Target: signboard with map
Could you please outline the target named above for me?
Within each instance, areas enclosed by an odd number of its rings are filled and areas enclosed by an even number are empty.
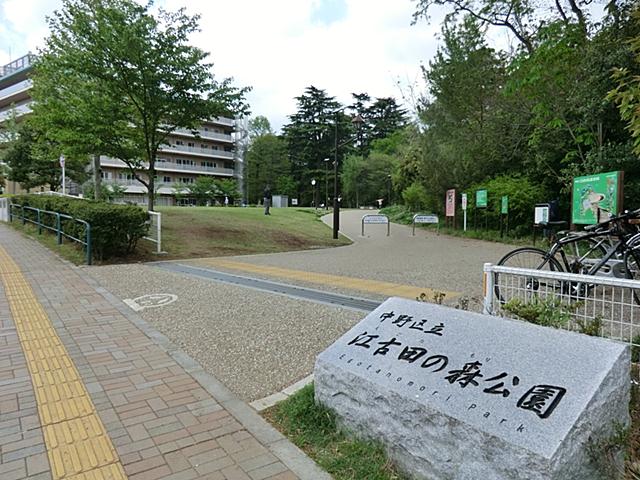
[[[607,220],[610,216],[614,216],[622,211],[623,171],[615,171],[574,178],[572,190],[572,224],[596,224]]]

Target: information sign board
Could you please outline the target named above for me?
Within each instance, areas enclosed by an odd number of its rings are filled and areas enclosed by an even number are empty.
[[[548,223],[549,219],[549,204],[539,204],[535,206],[534,213],[534,224],[537,225],[544,224]]]
[[[486,208],[487,206],[487,200],[488,196],[487,194],[487,190],[480,190],[476,191],[476,207],[479,208]]]
[[[454,217],[455,215],[456,193],[456,189],[449,189],[446,193],[446,217]]]
[[[461,194],[461,200],[462,210],[465,211],[467,210],[467,195],[468,194],[465,193]]]
[[[615,171],[574,178],[572,192],[572,224],[594,224],[607,220],[610,215],[618,215],[622,210],[623,171]]]
[[[501,214],[508,214],[508,196],[504,195],[506,196],[502,196],[501,201]]]

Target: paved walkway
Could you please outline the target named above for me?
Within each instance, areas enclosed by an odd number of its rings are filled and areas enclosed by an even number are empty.
[[[417,229],[414,237],[411,227],[392,223],[388,237],[386,225],[366,224],[365,236],[361,236],[361,219],[364,214],[376,212],[367,210],[342,210],[341,215],[340,232],[353,240],[353,245],[335,248],[281,253],[192,260],[179,262],[205,267],[245,272],[257,276],[278,278],[289,282],[316,285],[335,291],[358,294],[383,299],[393,295],[414,299],[424,292],[428,301],[432,301],[435,292],[445,293],[445,303],[456,303],[461,296],[475,298],[478,306],[482,295],[482,272],[484,262],[496,262],[515,247],[509,245],[436,234],[434,230]],[[332,226],[332,215],[322,217],[327,225]]]
[[[26,239],[0,224],[0,479],[5,480],[23,479],[155,479],[178,480],[204,479],[215,480],[248,479],[321,479],[329,477],[245,404],[116,298],[99,286],[80,269],[58,259],[34,241]]]

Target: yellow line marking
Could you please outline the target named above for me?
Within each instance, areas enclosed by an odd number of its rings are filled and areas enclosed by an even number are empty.
[[[263,265],[258,265],[218,258],[199,259],[196,263],[215,267],[219,267],[276,277],[304,281],[324,285],[337,286],[385,295],[409,298],[414,300],[424,293],[427,299],[431,299],[436,292],[434,289],[372,280],[295,270]],[[460,292],[442,291],[447,299],[455,298],[460,296]]]
[[[96,480],[123,480],[127,478],[114,447],[74,364],[49,319],[19,267],[1,246],[0,248],[0,274],[32,381],[53,479]]]

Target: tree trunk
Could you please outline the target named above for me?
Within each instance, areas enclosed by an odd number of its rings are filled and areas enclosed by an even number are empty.
[[[94,193],[94,200],[100,200],[101,196],[101,192],[102,184],[101,180],[100,159],[100,155],[96,154],[93,157],[93,171]]]

